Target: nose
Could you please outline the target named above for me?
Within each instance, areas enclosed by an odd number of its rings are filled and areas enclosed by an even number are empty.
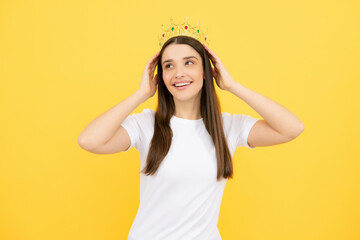
[[[183,71],[181,68],[182,67],[176,67],[175,77],[178,78],[180,78],[184,76]]]

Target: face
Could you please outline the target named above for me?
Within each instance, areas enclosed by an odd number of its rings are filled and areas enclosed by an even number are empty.
[[[163,72],[163,79],[166,86],[169,91],[172,95],[174,99],[175,103],[181,101],[181,102],[188,101],[200,101],[201,95],[201,91],[203,84],[203,71],[202,60],[200,54],[190,46],[186,44],[171,44],[166,47],[163,53],[161,61]],[[179,86],[177,88],[178,83],[190,83],[189,85]]]

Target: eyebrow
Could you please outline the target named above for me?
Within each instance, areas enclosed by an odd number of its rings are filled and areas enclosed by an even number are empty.
[[[184,57],[183,60],[187,59],[194,58],[198,60],[195,56],[186,56],[188,57]],[[169,62],[173,61],[173,59],[170,59],[163,61],[162,65],[163,64],[167,63],[165,62]]]

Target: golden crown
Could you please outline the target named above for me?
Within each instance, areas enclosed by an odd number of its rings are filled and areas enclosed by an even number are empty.
[[[173,22],[173,18],[171,17],[170,19],[171,23],[168,29],[164,29],[164,25],[162,23],[162,33],[158,36],[160,48],[169,38],[180,35],[184,35],[192,37],[207,45],[209,45],[209,41],[207,38],[207,33],[208,29],[206,29],[206,33],[200,30],[200,24],[198,19],[198,22],[197,27],[194,27],[189,24],[188,21],[187,17],[185,17],[185,22],[180,24],[174,24]]]

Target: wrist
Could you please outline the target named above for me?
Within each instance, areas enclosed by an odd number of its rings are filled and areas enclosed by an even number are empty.
[[[240,85],[242,85],[234,80],[232,80],[230,85],[227,89],[227,91],[232,92],[230,93],[234,93],[235,88],[236,88]]]
[[[133,94],[135,95],[142,101],[140,102],[144,102],[149,98],[147,94],[139,90],[138,90]]]

